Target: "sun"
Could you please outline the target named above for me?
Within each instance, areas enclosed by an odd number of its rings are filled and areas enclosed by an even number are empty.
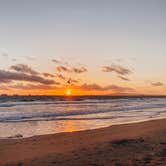
[[[65,94],[68,96],[71,96],[72,94],[72,90],[71,89],[67,89]]]

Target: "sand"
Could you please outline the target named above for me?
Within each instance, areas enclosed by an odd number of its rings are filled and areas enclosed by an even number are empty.
[[[99,129],[76,132],[66,133],[62,133],[50,135],[36,136],[30,138],[14,139],[6,139],[0,140],[0,165],[3,166],[52,166],[121,166],[137,166],[152,165],[157,166],[161,165],[166,166],[166,119],[162,119],[160,120],[156,120],[144,122],[130,124],[124,125],[117,125],[109,127]]]

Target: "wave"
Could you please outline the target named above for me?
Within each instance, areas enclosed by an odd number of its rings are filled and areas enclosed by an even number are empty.
[[[119,118],[119,114],[124,117],[129,116],[131,117],[136,115],[138,116],[147,115],[158,116],[158,114],[162,114],[166,113],[166,98],[162,97],[163,98],[145,97],[110,97],[81,97],[65,99],[61,97],[23,97],[21,100],[21,97],[3,97],[5,98],[0,97],[0,122],[15,122],[32,121],[36,121],[43,120],[41,121],[54,120],[79,120],[110,119],[114,117]]]
[[[101,104],[108,104],[106,103],[112,104],[116,104],[120,105],[122,104],[124,105],[130,103],[134,103],[138,104],[140,103],[147,104],[151,103],[149,104],[155,103],[160,101],[160,100],[165,102],[166,98],[166,97],[158,98],[159,97],[154,98],[144,97],[146,98],[134,97],[117,98],[115,97],[104,97],[106,98],[100,97],[89,99],[89,97],[87,98],[88,97],[78,99],[78,98],[67,99],[59,98],[42,98],[34,97],[34,99],[33,100],[28,97],[27,98],[29,99],[23,100],[25,99],[20,99],[20,97],[15,101],[16,100],[11,100],[12,98],[10,97],[5,100],[2,100],[1,96],[0,98],[0,107],[14,107],[18,106],[41,105],[64,105],[62,106],[69,105],[76,105]]]
[[[15,121],[19,122],[26,121],[32,121],[46,120],[44,121],[51,120],[61,120],[70,119],[70,118],[74,120],[76,119],[76,116],[90,115],[95,115],[94,119],[101,119],[104,117],[100,117],[100,114],[105,113],[116,113],[116,118],[117,117],[119,117],[117,114],[122,114],[124,113],[131,114],[131,115],[140,113],[139,114],[144,112],[152,114],[156,113],[160,114],[162,113],[166,113],[166,104],[148,104],[150,105],[134,106],[128,106],[118,107],[118,106],[110,108],[102,108],[104,109],[98,108],[92,108],[89,110],[85,109],[81,110],[69,110],[71,111],[65,110],[63,111],[45,112],[45,110],[38,112],[32,111],[34,112],[25,112],[27,111],[21,112],[10,112],[6,113],[2,112],[0,114],[0,122],[4,122]],[[108,117],[109,120],[111,116],[107,115],[108,116],[103,119],[105,119]],[[82,117],[77,117],[77,121],[79,119],[82,119]],[[85,117],[91,119],[91,120],[94,118],[89,117]],[[69,116],[75,116],[74,118],[72,117],[72,118]],[[152,110],[155,109],[155,111]],[[149,112],[147,111],[148,109],[149,111]],[[165,109],[163,110],[160,109]]]
[[[160,99],[166,99],[166,96],[75,96],[71,97],[61,96],[19,96],[15,95],[13,96],[1,95],[0,98],[0,103],[11,102],[29,102],[46,101],[86,101],[86,102],[94,100],[100,101],[103,100],[119,100],[117,101],[123,100],[121,101],[128,100],[140,100],[155,99],[153,100]]]

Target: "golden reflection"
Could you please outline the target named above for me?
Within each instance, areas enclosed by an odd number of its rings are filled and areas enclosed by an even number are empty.
[[[70,121],[66,121],[65,128],[66,126],[65,131],[68,132],[72,132],[77,130],[77,128],[75,124],[74,125],[74,121],[68,120]]]

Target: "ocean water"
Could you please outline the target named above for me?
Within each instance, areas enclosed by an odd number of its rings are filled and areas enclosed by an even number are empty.
[[[8,137],[13,136],[20,134],[24,137],[30,137],[30,136],[47,134],[63,132],[69,132],[102,127],[118,124],[123,124],[149,120],[162,118],[166,118],[166,97],[118,97],[102,96],[98,96],[70,97],[61,97],[39,96],[0,96],[0,138]]]

